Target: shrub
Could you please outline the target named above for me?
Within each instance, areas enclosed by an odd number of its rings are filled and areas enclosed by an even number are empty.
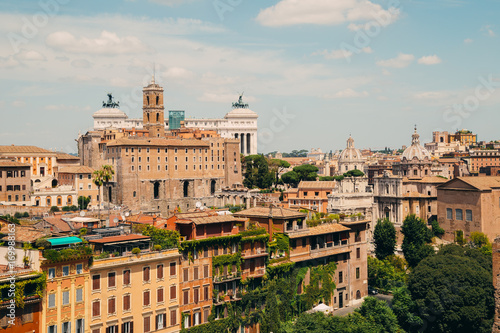
[[[15,218],[18,219],[23,217],[23,214],[19,212],[16,212],[14,215]]]
[[[58,207],[57,206],[53,206],[50,208],[50,212],[55,213],[53,212],[58,212],[60,211]]]
[[[162,248],[162,246],[158,244],[156,244],[156,246],[155,244],[153,248],[154,250],[155,251],[160,251]]]
[[[28,212],[24,212],[22,217],[27,218],[30,216]]]
[[[137,248],[133,248],[132,250],[132,254],[136,254],[136,255],[140,253],[142,251],[140,249],[136,247]]]

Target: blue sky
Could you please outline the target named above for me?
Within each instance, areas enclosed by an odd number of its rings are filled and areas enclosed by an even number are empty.
[[[360,148],[399,147],[410,144],[413,125],[417,124],[423,142],[430,141],[432,131],[468,128],[477,133],[480,140],[499,139],[496,123],[500,120],[499,26],[500,0],[472,1],[448,0],[427,1],[309,0],[134,0],[83,1],[67,0],[18,1],[5,0],[0,3],[0,114],[0,144],[30,144],[76,152],[75,138],[92,127],[92,113],[98,110],[107,93],[112,92],[130,117],[141,117],[140,89],[150,79],[155,63],[157,81],[165,87],[165,109],[182,109],[191,117],[223,117],[242,90],[251,109],[259,114],[259,128],[268,135],[259,141],[259,152],[282,151],[320,147],[325,151],[343,148],[350,133]]]

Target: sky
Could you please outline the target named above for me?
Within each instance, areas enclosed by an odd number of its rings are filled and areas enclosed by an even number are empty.
[[[500,0],[431,0],[427,1],[323,0],[108,0],[104,1],[48,0],[31,1],[1,0],[0,8],[0,145],[30,145],[76,153],[76,138],[92,128],[92,114],[101,108],[108,92],[113,94],[129,117],[142,118],[142,90],[155,72],[156,82],[164,87],[165,110],[186,110],[186,117],[201,118],[223,117],[242,92],[243,99],[259,116],[259,152],[320,148],[324,151],[343,149],[350,134],[358,148],[398,148],[411,143],[411,135],[416,124],[423,143],[431,141],[433,131],[454,131],[465,128],[478,134],[478,140],[499,140],[500,102],[499,27]]]

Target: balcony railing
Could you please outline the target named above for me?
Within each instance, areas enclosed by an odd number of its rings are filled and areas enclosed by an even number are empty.
[[[213,278],[213,282],[216,283],[220,283],[224,282],[241,278],[241,272],[232,272],[234,273],[229,273],[226,275],[218,276],[214,276]]]

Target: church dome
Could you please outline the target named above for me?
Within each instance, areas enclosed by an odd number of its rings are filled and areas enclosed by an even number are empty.
[[[419,136],[415,126],[415,130],[412,136],[412,144],[404,150],[403,155],[403,159],[410,160],[417,158],[418,160],[422,160],[426,158],[431,160],[431,156],[430,154],[425,148],[420,145]]]
[[[347,148],[342,151],[339,158],[339,162],[343,162],[355,160],[362,160],[363,158],[361,153],[360,150],[355,148],[354,145],[354,139],[350,136],[348,140],[347,141]]]

